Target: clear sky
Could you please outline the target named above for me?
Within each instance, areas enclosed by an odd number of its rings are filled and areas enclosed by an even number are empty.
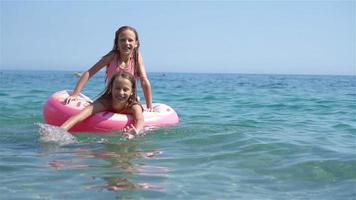
[[[1,6],[1,69],[65,70],[82,71],[89,68],[113,47],[114,31],[122,25],[129,25],[138,29],[142,50],[147,72],[206,72],[276,74],[327,74],[356,75],[356,5],[355,1],[286,1],[172,1],[97,1],[1,1]]]

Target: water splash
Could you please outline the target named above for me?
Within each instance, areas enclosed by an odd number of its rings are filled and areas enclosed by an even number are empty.
[[[34,124],[37,125],[39,127],[40,141],[48,143],[53,143],[61,145],[65,145],[69,144],[78,143],[78,141],[73,135],[66,131],[62,128],[55,126],[54,126],[47,124],[39,123]]]

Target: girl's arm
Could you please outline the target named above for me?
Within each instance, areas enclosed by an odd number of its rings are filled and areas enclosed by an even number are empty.
[[[132,115],[135,122],[135,127],[138,132],[142,130],[143,130],[144,126],[144,118],[143,113],[142,106],[138,104],[134,104],[136,105],[133,105],[131,109],[132,109]]]
[[[130,139],[140,134],[144,127],[144,122],[143,111],[141,106],[137,104],[136,104],[131,107],[131,110],[134,121],[134,124],[132,124],[128,127],[124,129],[124,136]]]
[[[72,100],[78,97],[78,96],[83,88],[91,77],[93,76],[104,67],[108,65],[110,62],[113,56],[113,54],[108,54],[110,55],[105,56],[101,59],[93,66],[87,71],[84,73],[82,75],[75,88],[73,92],[70,96],[65,99],[64,103],[66,104],[70,102]]]
[[[152,99],[152,90],[150,82],[147,76],[143,60],[141,53],[139,53],[138,66],[138,70],[140,77],[141,87],[142,87],[145,98],[146,104],[148,110],[151,111],[153,110]]]
[[[94,103],[86,107],[78,113],[77,114],[72,116],[65,122],[61,125],[61,128],[65,129],[67,131],[75,125],[80,122],[84,120],[90,116],[98,112],[104,111],[105,109],[104,105],[101,103],[97,101],[94,102]]]

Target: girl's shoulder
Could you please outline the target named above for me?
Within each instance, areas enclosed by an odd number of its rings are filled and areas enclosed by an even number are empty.
[[[143,112],[144,110],[143,106],[139,103],[137,102],[133,102],[135,103],[130,104],[128,107],[129,112],[135,112],[139,111]]]
[[[103,57],[102,59],[106,61],[107,62],[111,62],[118,54],[119,53],[115,51],[111,51],[104,56]]]
[[[103,110],[111,110],[112,104],[110,100],[110,99],[104,97],[100,97],[95,101],[93,102],[98,106],[102,107]]]
[[[141,51],[139,51],[137,52],[138,58],[138,60],[142,60],[143,59],[143,55],[142,55]]]

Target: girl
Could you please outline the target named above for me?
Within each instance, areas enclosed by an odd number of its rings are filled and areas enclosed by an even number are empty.
[[[79,122],[84,120],[90,116],[94,114],[99,112],[106,111],[114,112],[124,114],[132,114],[135,123],[128,126],[124,128],[124,137],[131,139],[136,136],[142,131],[144,126],[143,109],[141,105],[138,102],[136,95],[136,85],[134,77],[130,73],[122,71],[114,74],[102,96],[101,96],[90,105],[85,108],[77,114],[71,117],[65,122],[60,126],[67,131],[72,127]]]
[[[87,71],[83,73],[74,90],[72,94],[65,101],[65,103],[69,103],[71,101],[76,99],[87,82],[88,80],[104,67],[107,66],[106,73],[106,80],[111,80],[114,73],[121,71],[126,71],[134,75],[136,79],[140,79],[143,91],[145,98],[148,111],[152,111],[152,91],[149,79],[148,78],[145,69],[142,55],[139,51],[140,44],[137,31],[133,27],[127,26],[122,26],[116,31],[113,49],[101,59],[93,66]]]

